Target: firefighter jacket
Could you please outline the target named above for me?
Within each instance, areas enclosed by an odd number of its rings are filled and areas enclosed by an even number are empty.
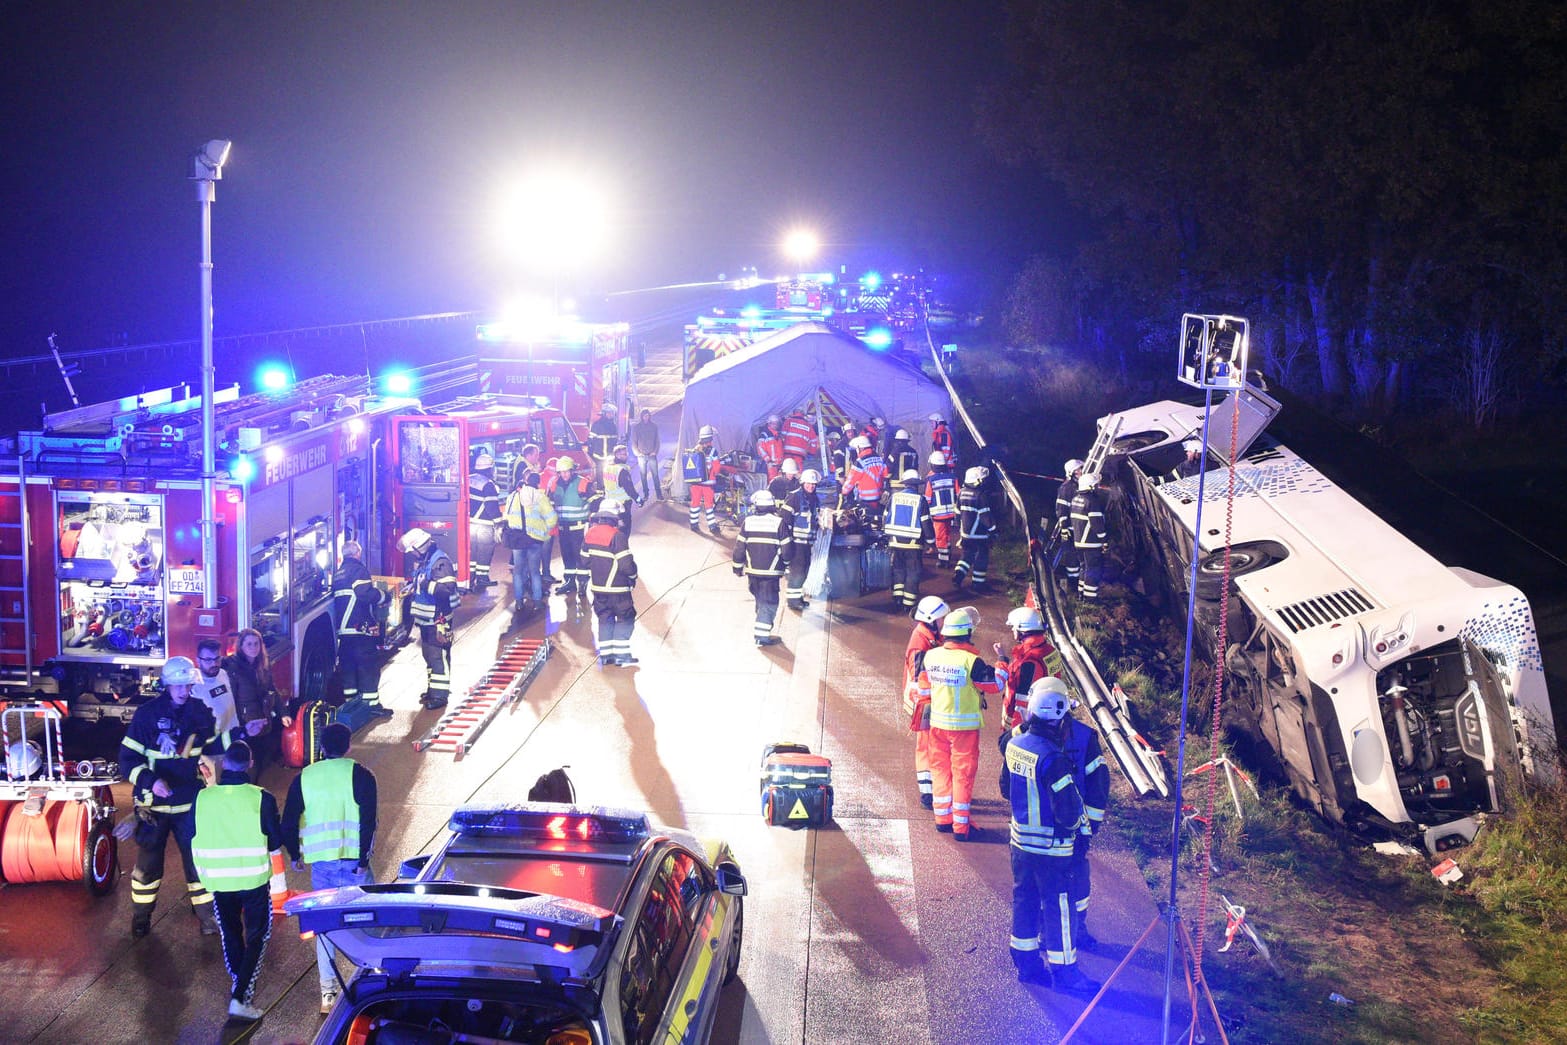
[[[332,579],[333,596],[332,615],[337,624],[337,634],[354,636],[374,633],[377,622],[375,610],[382,600],[382,592],[376,588],[369,570],[359,558],[345,558]]]
[[[949,466],[954,466],[954,452],[955,448],[952,433],[948,425],[944,422],[938,422],[933,427],[931,437],[933,451],[942,451],[947,457]]]
[[[873,451],[863,452],[855,464],[856,468],[869,474],[875,479],[878,501],[882,490],[886,488],[888,481],[888,468],[884,459]]]
[[[1073,542],[1078,549],[1103,548],[1108,538],[1103,495],[1097,490],[1080,490],[1073,498],[1071,512]]]
[[[919,656],[921,693],[928,693],[931,704],[931,728],[951,731],[978,730],[983,727],[983,707],[986,696],[999,693],[994,669],[982,659],[971,643],[949,640]]]
[[[932,520],[944,520],[953,518],[958,514],[957,503],[957,482],[952,472],[947,469],[934,469],[928,474],[924,488],[924,494],[929,506]]]
[[[768,490],[774,497],[775,501],[782,505],[800,485],[798,476],[781,472],[769,481]]]
[[[1057,493],[1055,503],[1055,519],[1063,538],[1070,539],[1072,531],[1071,515],[1072,511],[1072,503],[1078,491],[1078,479],[1069,476],[1060,486]]]
[[[817,490],[807,491],[802,487],[796,487],[782,502],[784,516],[788,523],[790,538],[796,544],[808,545],[814,542],[819,529],[819,514],[821,505]]]
[[[343,756],[318,761],[305,768],[291,783],[285,801],[282,820],[283,844],[292,859],[310,864],[322,861],[352,859],[363,865],[369,862],[377,825],[377,789],[374,774],[353,759]]]
[[[815,453],[818,445],[816,428],[803,414],[796,412],[786,417],[783,423],[781,436],[784,456],[802,459]]]
[[[972,541],[989,540],[996,530],[989,503],[980,490],[964,488],[959,494],[958,501],[960,538],[966,543]]]
[[[157,813],[179,814],[189,810],[201,786],[199,762],[201,754],[219,754],[229,746],[234,734],[218,734],[210,709],[193,695],[177,706],[169,693],[165,692],[137,708],[121,745],[118,760],[121,774],[131,785],[134,804]],[[152,794],[152,784],[161,778],[171,790],[171,794],[163,799]]]
[[[1041,723],[1029,730],[1013,735],[1005,748],[1011,816],[1010,844],[1023,852],[1068,858],[1072,856],[1075,839],[1085,819],[1083,800],[1077,787],[1070,757],[1066,751],[1042,731],[1045,727]]]
[[[597,522],[590,526],[584,537],[582,552],[587,558],[590,576],[589,591],[595,595],[623,595],[629,597],[633,590],[637,577],[637,566],[624,531],[614,523]]]
[[[737,571],[750,576],[783,577],[792,554],[790,522],[780,513],[768,509],[761,509],[743,519],[732,556],[732,561]]]
[[[915,489],[904,488],[893,492],[883,519],[883,529],[890,547],[901,549],[916,549],[934,542],[934,535],[928,503],[922,494]]]
[[[1006,672],[1006,686],[1003,704],[1003,726],[1012,729],[1020,724],[1027,704],[1027,695],[1033,683],[1049,674],[1046,661],[1056,650],[1043,633],[1026,633],[999,664]]]
[[[713,485],[719,463],[710,443],[696,445],[681,452],[681,472],[683,481],[690,485]]]
[[[271,718],[282,711],[283,699],[278,691],[269,666],[265,671],[255,662],[249,661],[238,651],[223,659],[222,666],[231,682],[238,721],[243,724],[259,720],[266,722],[263,735],[271,731]]]
[[[757,454],[771,469],[775,470],[780,467],[784,456],[784,444],[780,434],[770,429],[765,429],[756,442]]]
[[[456,572],[450,557],[436,545],[416,566],[411,581],[412,590],[411,617],[413,623],[422,626],[431,626],[450,617],[455,610],[458,598]]]
[[[1081,828],[1082,833],[1092,834],[1102,825],[1108,803],[1110,787],[1110,775],[1097,732],[1094,728],[1074,718],[1068,721],[1069,732],[1066,744],[1066,752],[1073,765],[1074,778],[1084,804],[1085,821]]]
[[[924,653],[940,645],[941,640],[937,631],[930,623],[916,622],[905,650],[904,669],[903,711],[911,720],[916,711],[921,694],[919,660]]]
[[[617,424],[613,419],[601,416],[590,425],[588,443],[590,453],[593,457],[602,459],[612,457],[613,447],[620,442]]]
[[[210,892],[236,892],[266,887],[271,877],[271,852],[282,847],[283,842],[280,819],[275,798],[268,792],[251,784],[243,772],[224,770],[217,785],[202,790],[195,800],[195,832],[191,844],[191,855],[202,884]]]
[[[885,458],[889,476],[894,480],[898,479],[907,471],[911,470],[918,471],[919,465],[918,454],[909,442],[902,440],[893,440],[889,447]]]
[[[473,520],[493,522],[501,517],[501,507],[498,489],[491,475],[486,472],[472,472],[468,479],[469,503],[469,518]]]
[[[547,488],[548,496],[558,516],[558,523],[561,528],[571,530],[583,530],[588,526],[589,506],[593,497],[592,484],[587,477],[573,474],[569,479],[557,473],[551,479]]]
[[[844,478],[840,494],[839,508],[859,506],[879,514],[883,485],[879,474],[868,470],[860,466],[860,461],[847,466],[848,470]]]
[[[605,500],[613,502],[623,507],[628,502],[634,500],[640,505],[643,497],[636,484],[633,472],[629,464],[611,461],[605,469],[603,481],[603,496]]]

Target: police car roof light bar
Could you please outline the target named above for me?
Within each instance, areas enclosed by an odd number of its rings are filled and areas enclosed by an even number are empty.
[[[576,840],[609,843],[628,843],[642,841],[650,836],[651,828],[645,813],[625,809],[567,806],[550,803],[523,803],[509,806],[465,806],[454,812],[449,823],[450,830],[465,836],[489,835],[546,840]]]

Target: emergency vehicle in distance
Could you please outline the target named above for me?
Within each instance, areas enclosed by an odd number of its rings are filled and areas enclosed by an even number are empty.
[[[1248,386],[1214,406],[1198,571],[1198,647],[1211,654],[1219,622],[1225,560],[1223,548],[1231,422],[1239,403],[1225,684],[1249,726],[1276,751],[1296,792],[1332,821],[1420,837],[1432,853],[1471,842],[1483,813],[1507,812],[1523,776],[1556,774],[1554,727],[1534,621],[1527,598],[1517,588],[1460,567],[1440,563],[1283,445],[1261,434],[1280,404],[1260,390]],[[1204,408],[1164,400],[1101,419],[1101,432],[1117,431],[1104,471],[1105,484],[1123,497],[1138,562],[1158,563],[1167,586],[1185,606],[1200,475],[1179,476],[1184,441],[1202,436]]]
[[[822,317],[802,310],[762,309],[754,304],[738,309],[714,308],[711,313],[699,316],[696,322],[684,327],[683,365],[685,378],[689,380],[707,363],[735,352],[781,329]]]
[[[491,322],[477,327],[479,347],[479,388],[480,392],[540,398],[559,408],[570,422],[585,425],[596,419],[603,404],[613,404],[623,419],[629,416],[633,391],[629,330],[627,323],[600,324],[586,323],[569,316],[524,323]]]
[[[371,574],[400,579],[405,567],[396,540],[412,526],[424,527],[451,555],[462,579],[467,575],[468,464],[481,448],[495,457],[497,482],[513,482],[511,463],[524,443],[535,442],[546,453],[588,460],[579,434],[558,410],[519,397],[474,396],[431,411],[412,395],[374,394],[367,376],[308,378],[285,390],[241,396],[236,385],[214,395],[218,470],[213,511],[217,524],[216,604],[207,609],[201,535],[201,397],[177,387],[49,414],[40,429],[20,432],[0,462],[0,681],[17,690],[59,695],[77,720],[130,719],[137,699],[153,692],[159,668],[169,654],[192,655],[203,636],[224,640],[246,625],[262,631],[280,691],[314,698],[322,694],[336,658],[329,583],[345,540],[361,542]]]

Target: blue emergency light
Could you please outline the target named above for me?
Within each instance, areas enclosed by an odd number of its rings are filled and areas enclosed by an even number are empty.
[[[265,364],[257,371],[257,380],[260,387],[265,392],[274,393],[286,391],[292,383],[290,372],[286,367],[276,364]]]
[[[607,843],[628,843],[641,841],[651,835],[647,814],[631,810],[596,807],[585,808],[547,803],[524,803],[505,806],[464,806],[453,813],[448,826],[453,832],[466,836],[499,836],[547,841],[587,841]]]
[[[230,463],[228,470],[233,479],[242,483],[248,483],[256,475],[256,467],[249,457],[243,455],[233,459]]]
[[[414,384],[413,376],[409,371],[398,370],[385,373],[380,380],[385,395],[396,396],[407,396],[413,392]]]
[[[893,340],[892,332],[884,328],[875,328],[866,332],[862,339],[867,346],[875,350],[884,350],[891,347]]]

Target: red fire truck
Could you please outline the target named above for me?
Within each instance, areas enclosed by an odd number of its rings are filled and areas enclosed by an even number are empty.
[[[329,585],[344,540],[359,539],[372,574],[399,577],[405,570],[396,539],[414,524],[430,529],[467,576],[467,470],[472,455],[487,449],[497,460],[497,478],[511,486],[511,462],[524,443],[535,442],[548,457],[566,454],[586,461],[580,437],[558,410],[501,396],[456,401],[443,413],[425,410],[416,398],[372,394],[366,377],[321,376],[282,391],[241,397],[237,385],[214,395],[218,455],[213,515],[217,521],[216,606],[207,609],[202,553],[201,397],[173,388],[50,414],[40,430],[19,432],[11,453],[0,455],[0,683],[15,689],[59,695],[79,720],[129,719],[137,698],[151,692],[161,663],[170,654],[194,655],[196,641],[209,635],[226,643],[238,627],[255,627],[264,635],[278,685],[286,694],[322,695],[335,659]]]
[[[572,423],[591,424],[605,402],[615,405],[623,420],[628,414],[632,392],[632,367],[627,323],[591,324],[570,317],[524,325],[493,323],[478,326],[480,392],[541,398],[561,410]]]
[[[792,279],[782,281],[777,284],[776,305],[778,309],[800,310],[810,312],[824,312],[830,309],[832,304],[832,293],[828,288],[833,282],[833,276],[829,273],[817,274],[802,274]]]

